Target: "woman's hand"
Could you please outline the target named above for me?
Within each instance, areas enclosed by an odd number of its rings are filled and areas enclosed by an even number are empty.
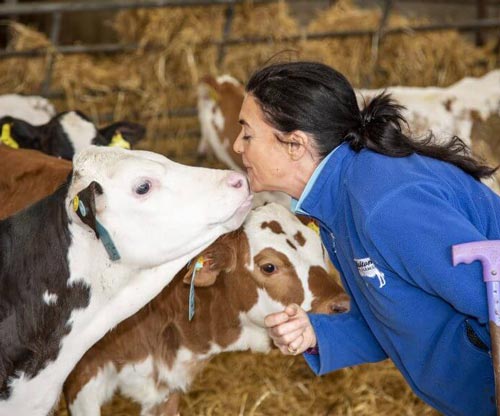
[[[317,341],[315,333],[307,314],[302,308],[295,304],[291,304],[286,307],[284,311],[272,314],[266,316],[265,323],[268,332],[274,343],[280,350],[283,354],[294,355],[299,354],[305,351],[309,348],[316,346]]]

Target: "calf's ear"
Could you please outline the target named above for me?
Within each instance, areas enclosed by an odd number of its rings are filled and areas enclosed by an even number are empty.
[[[99,238],[99,234],[97,229],[96,212],[96,196],[103,194],[103,190],[100,184],[93,180],[89,185],[78,193],[73,200],[73,209],[81,220],[84,223],[90,227],[94,232],[97,238]]]
[[[137,123],[124,121],[120,121],[99,129],[99,132],[102,137],[104,137],[105,145],[111,145],[115,136],[116,138],[119,133],[123,139],[132,146],[136,144],[144,138],[146,131],[146,129],[144,125]]]
[[[183,282],[189,285],[194,277],[194,287],[206,287],[210,286],[214,284],[221,270],[217,269],[211,269],[209,260],[205,260],[201,269],[197,269],[194,273],[195,265],[191,264],[183,278]]]
[[[190,284],[193,277],[194,279],[194,285],[198,287],[205,287],[213,285],[221,272],[231,272],[236,267],[236,254],[234,246],[231,241],[228,233],[215,242],[203,252],[195,259],[191,263],[183,279],[184,284]],[[204,265],[193,273],[193,271],[196,267],[197,262],[200,262]]]

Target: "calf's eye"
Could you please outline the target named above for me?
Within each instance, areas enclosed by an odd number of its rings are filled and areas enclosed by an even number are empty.
[[[269,275],[273,273],[277,270],[277,267],[271,263],[267,263],[260,266],[260,271],[261,269],[262,273]]]
[[[136,194],[141,195],[143,195],[149,192],[151,188],[151,184],[149,181],[145,181],[136,187],[135,190]]]

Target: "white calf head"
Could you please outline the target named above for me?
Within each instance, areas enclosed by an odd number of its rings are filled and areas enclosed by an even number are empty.
[[[120,263],[139,268],[152,267],[173,260],[204,246],[221,234],[239,227],[250,208],[251,198],[245,176],[235,172],[191,167],[177,164],[158,154],[144,151],[129,151],[118,148],[92,146],[75,156],[73,180],[68,193],[68,206],[72,206],[74,197],[79,195],[87,213],[86,217],[69,209],[71,219],[92,233],[98,233],[96,220],[107,230],[121,258]]]

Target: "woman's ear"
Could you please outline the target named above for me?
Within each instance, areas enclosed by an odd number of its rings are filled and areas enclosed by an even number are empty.
[[[294,130],[290,135],[288,139],[287,149],[288,153],[292,160],[296,161],[302,158],[306,154],[308,153],[311,145],[311,140],[308,134],[300,130]]]

